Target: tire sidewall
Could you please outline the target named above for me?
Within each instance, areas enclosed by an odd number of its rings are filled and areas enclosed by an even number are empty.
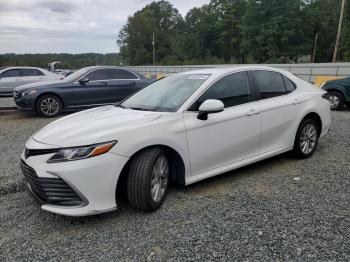
[[[140,152],[134,156],[129,167],[129,172],[126,183],[127,183],[127,192],[129,203],[134,207],[142,211],[147,212],[152,212],[156,210],[161,206],[164,201],[166,197],[170,181],[171,173],[171,159],[167,153],[167,151],[161,148],[151,148]],[[169,174],[167,182],[164,193],[161,199],[157,202],[154,201],[152,197],[151,186],[154,167],[157,160],[160,156],[163,156],[167,159],[169,167]]]
[[[337,91],[330,91],[329,94],[329,96],[337,96],[339,100],[339,104],[335,107],[330,109],[335,110],[341,110],[344,106],[344,100],[345,100],[343,95],[339,92]]]
[[[320,130],[320,128],[314,120],[310,118],[303,120],[301,124],[299,125],[295,140],[294,147],[294,151],[298,157],[303,158],[307,158],[313,155],[317,147],[319,138]],[[315,145],[313,149],[310,153],[306,154],[301,150],[300,140],[302,132],[306,125],[308,125],[309,124],[313,124],[316,129],[317,134],[316,139]]]
[[[43,95],[37,100],[36,105],[36,111],[39,115],[44,117],[51,118],[55,117],[61,114],[62,110],[62,103],[61,99],[54,95]],[[51,98],[55,99],[58,103],[59,105],[59,109],[56,114],[52,115],[48,115],[43,112],[42,111],[40,106],[43,100],[47,99],[45,98]]]
[[[148,176],[149,183],[147,183],[147,191],[149,192],[148,197],[149,198],[148,201],[150,205],[153,210],[157,209],[161,206],[164,201],[166,197],[169,185],[170,177],[170,169],[171,171],[169,158],[168,156],[164,150],[159,150],[158,154],[154,158],[152,161],[152,167],[150,171],[149,169]],[[151,182],[153,173],[153,169],[158,158],[160,157],[163,156],[167,159],[169,171],[167,182],[164,194],[160,201],[159,202],[155,202],[152,197],[151,186]]]

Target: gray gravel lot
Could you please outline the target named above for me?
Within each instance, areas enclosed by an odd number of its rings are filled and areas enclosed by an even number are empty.
[[[88,261],[101,260],[140,261],[203,261],[208,260],[225,261],[350,261],[350,110],[333,113],[333,125],[330,134],[320,141],[318,149],[312,158],[304,160],[296,160],[286,154],[201,182],[185,188],[177,186],[172,187],[162,208],[154,213],[147,214],[139,212],[129,207],[126,201],[122,200],[118,211],[91,217],[75,218],[65,217],[41,211],[25,189],[19,167],[19,156],[25,141],[32,133],[53,120],[43,119],[31,114],[12,112],[0,113],[0,261],[27,260],[84,260]]]

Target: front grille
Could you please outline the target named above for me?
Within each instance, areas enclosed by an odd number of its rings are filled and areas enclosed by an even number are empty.
[[[54,178],[44,178],[38,177],[34,169],[27,165],[22,159],[21,164],[21,168],[24,175],[26,179],[30,186],[32,193],[42,202],[46,204],[54,205],[59,206],[74,206],[81,205],[83,202],[79,196],[64,180],[58,177]]]
[[[29,149],[25,148],[25,158],[27,158],[31,156],[43,155],[44,154],[56,153],[59,149]]]

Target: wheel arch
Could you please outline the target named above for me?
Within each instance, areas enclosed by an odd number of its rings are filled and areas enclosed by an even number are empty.
[[[341,86],[336,86],[338,87],[333,87],[327,88],[327,90],[325,91],[330,92],[337,92],[343,95],[344,99],[346,97],[346,93],[345,89]]]
[[[37,107],[37,103],[40,98],[46,95],[53,95],[59,98],[62,104],[62,110],[64,107],[64,102],[62,98],[59,94],[55,93],[56,92],[48,91],[50,92],[46,92],[41,94],[35,99],[35,104],[34,102],[35,108]]]
[[[309,118],[314,120],[317,124],[319,129],[319,135],[318,133],[319,137],[322,132],[323,125],[322,120],[319,114],[313,111],[309,112],[302,118],[302,119],[299,123],[298,129],[300,125],[305,119]]]
[[[184,159],[182,157],[175,149],[167,145],[161,144],[155,144],[153,145],[146,146],[138,150],[132,154],[127,162],[123,167],[117,182],[116,191],[116,195],[120,193],[124,194],[126,190],[126,182],[130,165],[133,160],[135,156],[144,151],[154,148],[161,148],[165,149],[169,156],[171,172],[171,179],[177,183],[184,186],[185,184],[185,178],[186,172]]]

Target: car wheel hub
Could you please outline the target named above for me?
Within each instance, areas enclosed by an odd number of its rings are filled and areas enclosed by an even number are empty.
[[[157,203],[158,202],[162,199],[165,193],[169,177],[169,165],[167,160],[165,156],[160,156],[156,161],[156,162],[153,169],[151,183],[151,194],[153,201]]]
[[[330,95],[329,99],[331,107],[332,108],[336,108],[339,104],[340,101],[338,97],[334,95]]]
[[[59,104],[57,100],[53,98],[47,98],[43,100],[40,105],[40,108],[43,113],[47,115],[52,115],[56,114],[59,110]]]
[[[301,150],[304,154],[308,154],[312,152],[315,147],[317,138],[317,132],[316,128],[313,124],[309,124],[305,126],[301,134],[300,141],[300,146]]]

